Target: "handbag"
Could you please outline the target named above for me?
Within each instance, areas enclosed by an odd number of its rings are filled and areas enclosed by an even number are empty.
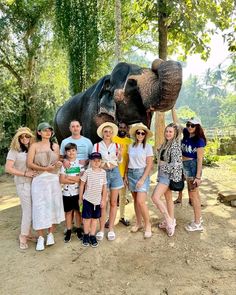
[[[172,191],[182,191],[184,188],[184,181],[183,176],[182,174],[182,179],[178,182],[174,182],[171,178],[170,180],[169,189]]]

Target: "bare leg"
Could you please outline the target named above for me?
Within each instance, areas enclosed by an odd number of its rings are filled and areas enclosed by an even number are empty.
[[[189,196],[193,206],[194,214],[194,219],[195,223],[199,224],[200,223],[201,211],[201,201],[199,193],[199,189],[197,188],[196,187],[193,191],[189,191]]]
[[[83,219],[84,230],[84,234],[89,234],[90,229],[91,225],[91,220],[93,219]]]
[[[70,230],[72,229],[72,210],[70,211],[65,213],[66,224],[66,228]]]
[[[117,210],[117,202],[119,191],[118,189],[113,189],[115,190],[111,190],[110,197],[110,204],[109,221],[109,231],[113,231],[115,221]]]
[[[168,186],[164,184],[160,183],[156,186],[156,187],[151,197],[153,202],[158,208],[163,215],[168,225],[172,224],[172,220],[164,203],[161,199],[161,196],[167,192],[168,188]]]
[[[178,198],[174,201],[174,205],[175,204],[181,203],[182,204],[183,191],[180,191],[178,194]]]
[[[142,217],[144,221],[145,231],[150,232],[151,232],[151,226],[150,222],[149,211],[146,204],[146,199],[147,193],[145,192],[138,192],[137,194],[136,201]]]
[[[164,195],[165,195],[166,202],[167,208],[168,213],[171,219],[173,220],[174,218],[174,203],[172,197],[172,192],[168,189]]]
[[[133,199],[134,203],[134,207],[136,218],[136,225],[137,227],[141,227],[142,225],[142,217],[141,212],[139,206],[139,204],[137,202],[137,192],[132,192]]]
[[[93,219],[92,217],[90,225],[90,235],[95,235],[96,231],[97,223],[97,219]]]

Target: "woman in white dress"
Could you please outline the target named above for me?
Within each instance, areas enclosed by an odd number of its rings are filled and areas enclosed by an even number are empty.
[[[36,249],[37,251],[41,251],[45,249],[44,242],[44,230],[48,229],[46,245],[48,246],[55,244],[54,239],[53,232],[55,228],[55,225],[65,220],[63,206],[61,186],[59,182],[59,178],[58,169],[63,165],[59,160],[59,148],[58,144],[52,142],[53,129],[48,123],[44,122],[38,125],[37,130],[37,137],[39,141],[33,144],[30,148],[28,154],[28,167],[38,172],[38,175],[32,180],[32,197],[33,219],[33,228],[38,232],[38,239]]]

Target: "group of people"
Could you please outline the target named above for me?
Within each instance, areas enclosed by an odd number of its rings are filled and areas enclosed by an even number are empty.
[[[111,122],[105,122],[98,127],[97,133],[101,141],[93,145],[89,139],[81,135],[82,126],[78,120],[72,120],[69,127],[71,136],[63,140],[60,146],[53,140],[53,128],[49,123],[43,122],[37,126],[36,137],[28,127],[22,127],[18,129],[12,141],[7,157],[5,170],[14,176],[17,192],[21,202],[22,214],[21,231],[19,237],[20,249],[28,249],[28,240],[36,240],[36,250],[41,251],[45,249],[45,244],[49,246],[55,243],[54,237],[55,225],[65,221],[64,243],[70,242],[74,224],[77,238],[81,240],[84,246],[98,247],[98,241],[103,240],[107,226],[107,238],[110,242],[116,239],[115,226],[118,201],[120,209],[120,222],[125,225],[129,225],[129,221],[125,217],[126,192],[127,188],[131,191],[136,219],[130,231],[134,233],[143,230],[145,239],[152,237],[152,231],[148,208],[146,201],[150,185],[150,174],[153,167],[153,148],[147,141],[154,134],[142,123],[136,123],[129,128],[124,122],[119,122],[118,126]],[[158,152],[158,173],[157,184],[151,196],[153,202],[163,216],[163,221],[159,222],[158,227],[165,230],[168,236],[174,236],[176,221],[174,214],[174,204],[170,187],[170,181],[179,182],[184,176],[188,185],[188,192],[194,212],[194,220],[186,226],[186,231],[203,231],[199,187],[201,180],[203,156],[206,139],[199,119],[193,118],[187,120],[185,128],[181,128],[177,121],[177,117],[173,109],[172,114],[174,123],[169,124],[165,129],[164,134],[165,139]],[[37,239],[32,235],[31,226],[37,233]],[[164,194],[166,202],[161,199]],[[47,237],[45,242],[45,233],[47,229]],[[99,230],[97,223],[99,219]]]

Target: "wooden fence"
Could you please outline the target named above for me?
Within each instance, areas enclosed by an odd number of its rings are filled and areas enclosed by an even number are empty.
[[[208,139],[220,138],[227,137],[236,137],[236,125],[232,125],[228,126],[222,127],[206,128],[204,129],[206,136]]]

